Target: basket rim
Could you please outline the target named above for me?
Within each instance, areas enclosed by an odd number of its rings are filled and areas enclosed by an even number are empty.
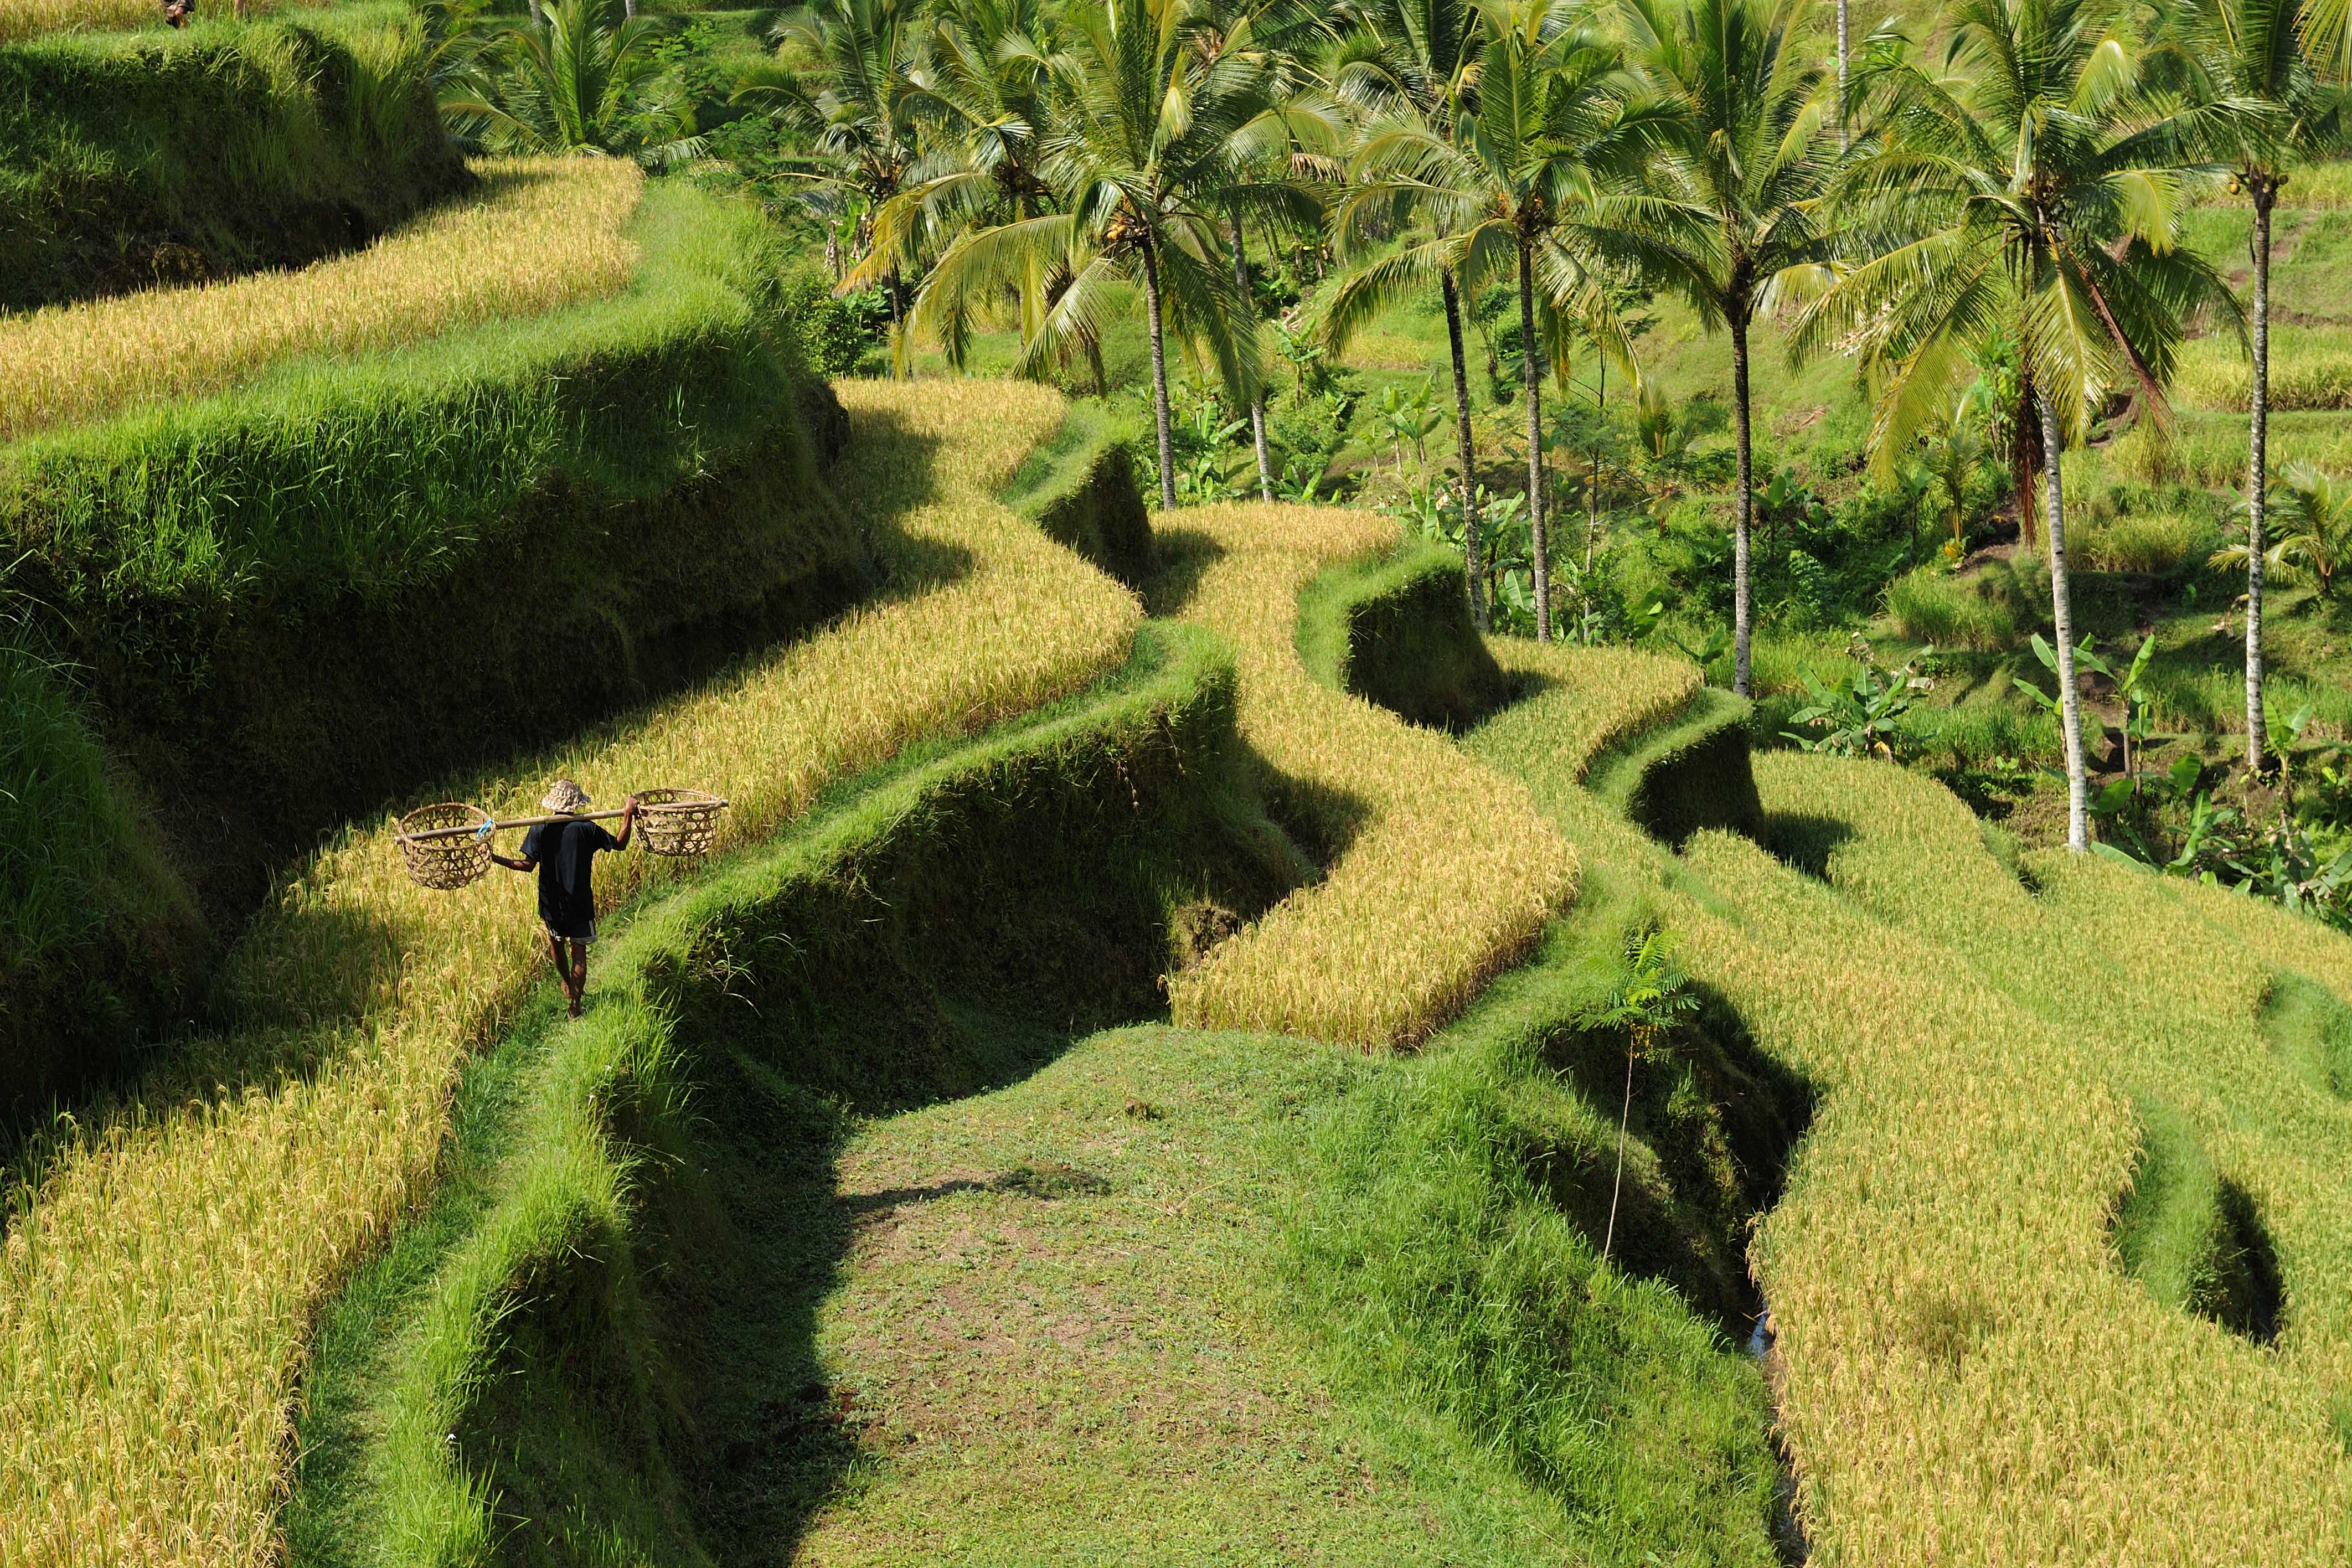
[[[634,797],[640,802],[640,811],[659,811],[726,806],[730,803],[722,796],[694,788],[664,786],[637,792]],[[643,797],[659,795],[669,798],[649,801]]]

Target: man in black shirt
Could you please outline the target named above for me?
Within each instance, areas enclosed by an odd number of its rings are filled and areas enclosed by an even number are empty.
[[[492,854],[493,862],[512,870],[539,872],[539,908],[553,960],[569,998],[569,1016],[580,1017],[585,981],[587,945],[596,940],[592,870],[595,853],[625,850],[631,839],[638,801],[632,795],[625,805],[617,837],[596,823],[576,819],[592,803],[574,782],[559,778],[541,802],[541,809],[573,819],[535,825],[526,833],[518,859]]]

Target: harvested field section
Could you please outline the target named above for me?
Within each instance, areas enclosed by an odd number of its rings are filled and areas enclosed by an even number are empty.
[[[1218,629],[1237,642],[1242,679],[1241,730],[1278,776],[1268,786],[1278,808],[1309,819],[1332,850],[1329,873],[1169,984],[1173,1019],[1187,1027],[1255,1029],[1370,1046],[1411,1044],[1448,1020],[1483,981],[1526,952],[1549,913],[1573,892],[1575,858],[1536,813],[1523,787],[1470,762],[1442,737],[1317,682],[1301,663],[1293,636],[1299,591],[1325,567],[1393,542],[1394,524],[1369,512],[1292,506],[1228,505],[1185,511],[1162,528],[1162,574],[1154,608]]]
[[[1817,1548],[1858,1562],[2335,1563],[2352,1480],[2327,1411],[2344,1379],[2343,1332],[2346,1117],[2265,1053],[2257,1020],[2267,967],[2210,925],[2167,917],[2151,879],[2056,853],[2032,862],[2039,900],[2000,868],[1965,806],[1932,782],[1879,764],[1770,753],[1757,760],[1769,840],[1819,870],[1828,888],[1727,837],[1703,836],[1688,857],[1718,915],[1689,908],[1687,959],[1698,977],[1733,999],[1765,1047],[1822,1083],[1826,1098],[1787,1198],[1760,1230],[1757,1254],[1785,1356],[1781,1404]],[[2212,1155],[2221,1180],[2249,1194],[2285,1269],[2288,1310],[2277,1350],[2170,1304],[2124,1269],[2113,1227],[2145,1136],[2136,1099],[2176,1108]]]
[[[484,162],[476,197],[430,214],[366,249],[299,270],[52,308],[0,323],[0,440],[165,399],[219,391],[302,354],[350,354],[408,344],[492,319],[527,317],[615,292],[628,281],[638,251],[623,232],[643,189],[643,176],[630,162],[607,159],[534,159]]]
[[[383,831],[353,832],[295,876],[242,949],[228,987],[246,1026],[194,1047],[183,1068],[129,1104],[96,1114],[26,1173],[0,1255],[0,1558],[13,1564],[173,1560],[239,1564],[268,1561],[305,1336],[318,1305],[423,1194],[443,1140],[448,1091],[462,1057],[494,1029],[534,972],[537,933],[529,889],[515,879],[439,896],[409,885]],[[846,386],[862,488],[844,499],[858,514],[896,518],[906,593],[728,679],[499,776],[455,786],[501,815],[519,815],[559,770],[605,799],[657,784],[690,782],[730,795],[733,841],[761,836],[804,809],[825,784],[940,730],[969,731],[1080,689],[1126,655],[1139,615],[1134,600],[990,498],[1062,415],[1056,395],[1024,385]],[[646,861],[615,862],[619,892],[643,879]]]

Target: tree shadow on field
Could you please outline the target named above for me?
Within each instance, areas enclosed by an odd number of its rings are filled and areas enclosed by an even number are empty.
[[[1854,837],[1852,826],[1836,819],[1800,813],[1766,813],[1758,839],[1762,847],[1790,868],[1822,882],[1830,882],[1830,863],[1836,850]]]
[[[1147,613],[1155,617],[1177,617],[1191,604],[1208,571],[1227,553],[1223,546],[1208,533],[1193,528],[1161,526],[1154,530],[1159,566],[1144,595]]]
[[[848,443],[830,469],[838,517],[860,534],[845,574],[785,570],[765,593],[745,593],[714,615],[633,638],[614,623],[597,634],[614,644],[584,664],[625,668],[625,676],[534,714],[479,711],[457,734],[428,714],[387,709],[372,721],[383,755],[359,771],[403,792],[389,799],[331,784],[320,797],[339,800],[343,820],[367,826],[428,801],[488,799],[559,765],[551,754],[627,735],[656,707],[696,689],[740,680],[752,667],[878,603],[915,598],[971,574],[978,562],[970,549],[905,527],[915,510],[940,498],[940,439],[882,410],[854,414]],[[250,918],[235,959],[215,967],[200,1016],[173,1035],[145,1040],[113,1064],[98,1064],[50,1102],[0,1115],[0,1176],[38,1188],[43,1173],[71,1150],[102,1144],[110,1127],[171,1110],[221,1104],[334,1066],[367,1032],[357,1026],[390,994],[406,956],[397,926],[367,911],[289,895],[344,837],[340,825],[296,816],[264,831],[254,822],[178,837],[204,845],[211,860],[240,863],[232,892],[215,879],[210,910],[216,931]],[[163,806],[166,823],[211,816],[194,794]],[[403,733],[440,732],[433,745],[411,748],[409,771],[393,756]],[[535,963],[496,1000],[493,1010],[509,1008],[543,970]],[[495,565],[487,572],[498,595],[509,595],[518,574]],[[530,898],[517,884],[515,919],[529,920]],[[465,772],[419,772],[455,761],[471,764]],[[278,847],[290,840],[307,847],[294,858]],[[456,629],[443,627],[444,639],[463,649]]]

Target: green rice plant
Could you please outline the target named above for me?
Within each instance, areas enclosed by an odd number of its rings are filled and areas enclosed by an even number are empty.
[[[1394,545],[1394,523],[1364,510],[1259,504],[1193,508],[1162,521],[1166,610],[1228,635],[1240,647],[1243,733],[1296,795],[1337,850],[1327,875],[1170,983],[1171,1018],[1187,1028],[1248,1028],[1381,1047],[1414,1043],[1458,1012],[1483,982],[1524,952],[1575,884],[1574,858],[1535,815],[1522,789],[1468,762],[1442,737],[1319,683],[1303,664],[1294,639],[1300,591],[1327,567]]]
[[[195,25],[179,32],[161,28],[162,6],[137,0],[138,33],[84,33],[19,41],[70,13],[118,26],[125,15],[110,0],[0,0],[0,311],[276,268],[295,268],[368,241],[468,184],[461,158],[442,130],[432,85],[430,46],[420,18],[408,7],[378,2],[304,14],[300,22],[227,20],[228,0],[205,0]]]
[[[501,1021],[543,960],[529,895],[509,885],[429,894],[407,881],[384,828],[352,827],[286,878],[271,908],[236,949],[221,988],[232,1029],[191,1040],[155,1080],[119,1105],[99,1108],[26,1165],[0,1254],[0,1556],[13,1563],[173,1558],[241,1564],[271,1561],[304,1348],[318,1308],[429,1190],[447,1128],[448,1096],[460,1062]],[[689,781],[731,797],[730,844],[762,837],[805,811],[824,787],[932,734],[972,731],[1079,689],[1126,656],[1139,616],[1134,599],[991,498],[1062,415],[1057,395],[1024,384],[846,385],[862,462],[845,504],[898,522],[896,549],[911,584],[931,582],[942,552],[970,563],[961,576],[872,606],[694,692],[492,773],[443,786],[507,817],[527,813],[551,773],[569,775],[608,800],[656,781]],[[650,868],[632,856],[607,873],[619,898],[645,886]]]
[[[629,281],[638,254],[623,231],[637,205],[643,181],[633,164],[613,160],[543,159],[485,162],[474,197],[424,216],[365,249],[300,270],[58,307],[0,321],[0,443],[37,431],[250,383],[283,361],[303,356],[352,356],[420,342],[488,321],[523,319],[618,292]]]
[[[2006,597],[1990,590],[1993,584],[1987,575],[1957,578],[1947,566],[1929,564],[1899,577],[1887,586],[1888,610],[1904,637],[1944,647],[2000,652],[2015,646],[2019,636],[2018,620]]]

